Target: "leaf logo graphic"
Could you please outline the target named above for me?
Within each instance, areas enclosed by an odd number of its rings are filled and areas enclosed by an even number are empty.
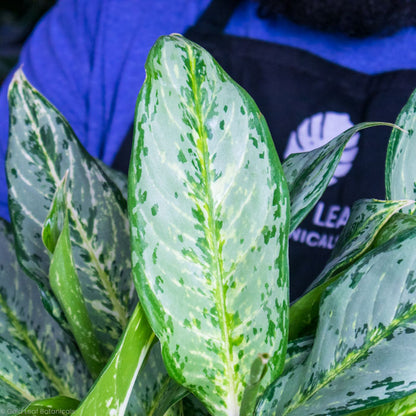
[[[332,139],[349,128],[353,126],[349,115],[345,113],[338,113],[329,111],[325,113],[321,112],[313,115],[302,122],[297,129],[290,134],[287,146],[283,158],[287,158],[290,154],[310,151],[326,144]],[[347,175],[351,168],[354,160],[358,152],[359,133],[356,133],[349,141],[344,151],[339,164],[328,186],[336,184],[338,179]]]

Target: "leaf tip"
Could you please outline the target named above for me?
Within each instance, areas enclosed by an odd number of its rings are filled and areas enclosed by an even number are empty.
[[[27,79],[23,71],[23,65],[21,65],[15,72],[9,85],[8,93],[10,94],[11,89],[12,91],[13,86],[23,82],[26,81],[27,81]]]

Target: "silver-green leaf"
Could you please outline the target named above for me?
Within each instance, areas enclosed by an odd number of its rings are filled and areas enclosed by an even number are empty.
[[[82,146],[67,122],[57,109],[29,84],[22,71],[18,69],[10,85],[9,92],[10,118],[10,138],[6,162],[11,218],[15,233],[19,261],[26,272],[38,282],[55,311],[56,299],[51,292],[48,275],[49,267],[49,256],[41,240],[42,227],[57,188],[64,174],[68,171],[67,187],[70,194],[68,208],[69,221],[71,228],[71,241],[74,253],[74,259],[89,313],[99,339],[107,355],[111,352],[127,322],[129,314],[134,304],[132,288],[129,231],[126,202],[119,190]]]
[[[37,285],[23,273],[18,264],[14,250],[14,240],[10,225],[4,221],[0,219],[0,337],[2,341],[0,349],[0,367],[5,371],[0,376],[1,404],[16,403],[20,409],[31,401],[41,399],[58,394],[79,399],[85,395],[92,381],[78,351],[72,339],[45,310],[42,303]],[[14,384],[15,380],[19,381],[19,387]]]
[[[203,401],[211,413],[218,415],[238,415],[244,390],[247,385],[251,364],[260,352],[271,356],[262,386],[267,385],[281,370],[286,346],[288,297],[287,245],[289,222],[289,204],[287,187],[271,136],[263,117],[248,94],[235,84],[204,49],[178,35],[160,38],[150,52],[146,65],[147,77],[139,96],[135,122],[133,152],[129,175],[129,208],[132,236],[134,277],[141,301],[151,324],[162,345],[162,353],[169,374]]]
[[[323,146],[308,152],[296,153],[290,155],[283,163],[283,170],[287,180],[290,194],[291,206],[291,216],[290,231],[293,231],[301,222],[315,205],[324,192],[334,174],[342,155],[343,151],[351,137],[359,131],[366,128],[383,125],[393,127],[391,123],[375,122],[364,122],[354,126],[339,135]],[[409,199],[407,198],[398,198],[401,199]]]
[[[319,322],[315,340],[311,351],[304,363],[294,369],[292,374],[264,400],[259,408],[258,415],[272,415],[309,416],[321,414],[333,414],[340,415],[371,408],[416,392],[416,362],[410,359],[416,352],[416,229],[409,229],[392,240],[365,255],[345,273],[343,277],[328,288],[322,299]]]
[[[384,227],[394,215],[403,208],[413,203],[412,201],[385,201],[365,199],[357,201],[353,206],[350,217],[340,236],[328,262],[323,270],[308,289],[307,293],[292,304],[290,310],[290,338],[294,339],[304,335],[304,331],[314,323],[316,324],[321,296],[329,285],[342,275],[344,271],[367,252],[372,249],[379,233],[383,231]]]

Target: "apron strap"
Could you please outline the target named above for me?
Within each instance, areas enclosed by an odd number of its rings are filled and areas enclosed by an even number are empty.
[[[205,10],[200,16],[194,25],[186,31],[185,36],[190,32],[196,29],[199,31],[205,32],[206,31],[218,33],[222,33],[227,25],[234,11],[240,2],[242,0],[212,0],[208,6]]]

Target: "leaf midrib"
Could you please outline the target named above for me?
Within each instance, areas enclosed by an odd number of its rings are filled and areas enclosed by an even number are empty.
[[[191,47],[187,44],[190,66],[190,70],[192,85],[192,92],[194,96],[195,108],[198,126],[198,139],[196,143],[196,150],[201,163],[201,177],[203,181],[206,209],[208,216],[208,232],[205,233],[212,256],[215,262],[216,271],[215,276],[216,281],[215,294],[215,306],[218,313],[222,339],[224,344],[225,356],[226,361],[224,364],[226,376],[230,388],[228,397],[232,402],[226,402],[232,406],[226,410],[233,412],[229,414],[238,416],[237,390],[235,384],[234,373],[232,364],[233,360],[233,356],[228,325],[224,288],[224,274],[222,254],[220,243],[217,239],[216,234],[214,200],[210,183],[210,165],[209,152],[207,143],[208,137],[206,129],[203,120],[203,115],[201,107],[199,87],[197,83],[195,75],[196,71],[196,59],[192,51]]]
[[[16,329],[21,339],[33,354],[39,366],[47,377],[52,383],[55,388],[57,389],[58,393],[64,396],[73,397],[74,393],[70,389],[68,385],[64,384],[62,379],[58,377],[52,367],[47,362],[35,342],[34,343],[27,332],[1,294],[0,296],[0,306],[4,311],[7,317],[11,322],[12,326]]]

